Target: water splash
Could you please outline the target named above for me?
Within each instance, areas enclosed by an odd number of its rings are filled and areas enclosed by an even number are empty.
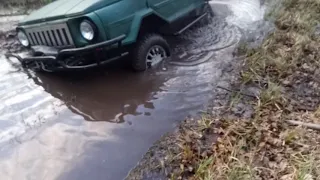
[[[226,20],[229,24],[233,24],[243,29],[253,29],[252,24],[258,21],[259,21],[263,20],[265,12],[265,7],[263,6],[262,5],[260,0],[214,0],[210,2],[211,5],[215,11],[221,11],[217,9],[219,9],[223,6],[229,10],[230,14],[227,14],[227,16]]]
[[[172,60],[170,63],[174,65],[185,66],[192,66],[200,64],[205,62],[209,60],[214,56],[215,52],[229,47],[239,42],[241,38],[241,32],[237,26],[231,25],[224,21],[219,17],[211,19],[210,24],[201,25],[192,29],[188,31],[180,37],[178,39],[179,42],[176,45],[173,50],[173,55]]]

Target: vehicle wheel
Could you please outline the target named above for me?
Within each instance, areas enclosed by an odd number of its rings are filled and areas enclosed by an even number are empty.
[[[170,55],[170,51],[169,46],[167,42],[161,35],[155,34],[148,34],[143,37],[139,41],[134,49],[132,54],[133,56],[133,60],[132,65],[134,70],[139,71],[144,71],[157,65],[163,61],[164,59]]]

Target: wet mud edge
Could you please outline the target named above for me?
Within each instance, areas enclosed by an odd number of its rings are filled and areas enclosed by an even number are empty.
[[[219,107],[226,107],[229,103],[230,98],[231,100],[232,93],[220,88],[215,88],[212,92],[216,98],[215,98],[207,108],[201,112],[200,111],[198,117],[191,118],[187,118],[178,125],[174,132],[170,132],[164,135],[156,142],[154,144],[142,158],[135,168],[131,170],[126,178],[128,180],[141,180],[158,179],[160,180],[168,178],[168,172],[170,167],[161,167],[161,163],[166,157],[168,152],[178,152],[181,150],[176,150],[172,148],[179,148],[177,145],[179,142],[178,138],[180,129],[182,128],[197,127],[197,119],[204,115],[210,115],[208,116],[218,117],[224,115],[224,108]],[[232,61],[223,69],[222,78],[218,86],[224,87],[229,89],[237,81],[239,73],[241,69],[241,65],[244,59],[244,56],[238,56],[234,57],[234,61]],[[246,111],[242,114],[248,114],[250,117],[253,111],[251,107],[247,106]]]
[[[257,28],[254,32],[250,31],[242,31],[242,37],[240,42],[238,43],[234,53],[234,60],[229,62],[222,71],[221,79],[216,88],[212,90],[216,97],[206,109],[199,113],[199,117],[187,118],[178,125],[174,132],[169,132],[162,136],[147,152],[132,170],[127,174],[126,180],[159,180],[168,179],[170,172],[174,171],[171,167],[163,166],[163,163],[167,157],[168,153],[181,151],[177,145],[179,142],[178,136],[179,137],[181,129],[197,128],[198,126],[197,120],[203,115],[207,115],[213,118],[230,118],[232,119],[241,117],[248,118],[253,116],[254,110],[252,105],[247,103],[249,99],[255,96],[259,93],[259,89],[255,87],[243,87],[239,82],[239,76],[242,69],[244,69],[243,64],[245,57],[241,53],[241,45],[245,45],[249,48],[255,48],[261,45],[265,37],[274,31],[274,23],[271,19],[267,20],[258,21]],[[227,90],[238,89],[245,89],[245,92],[241,92],[248,95],[243,97],[240,101],[235,104],[233,108],[228,111],[225,111],[229,104],[234,93]],[[262,5],[267,5],[266,13],[270,12],[273,5],[280,3],[273,0],[267,3],[263,0],[261,2]],[[206,142],[213,144],[217,137],[213,138],[208,138],[209,141],[215,140],[212,142]],[[226,89],[218,88],[220,87],[224,87]]]

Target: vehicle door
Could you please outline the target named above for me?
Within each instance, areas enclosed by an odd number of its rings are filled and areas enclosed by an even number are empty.
[[[148,5],[153,9],[162,17],[169,21],[174,21],[179,15],[184,12],[189,5],[190,7],[193,2],[193,0],[147,0]]]

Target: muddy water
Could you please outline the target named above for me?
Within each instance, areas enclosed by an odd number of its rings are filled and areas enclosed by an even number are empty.
[[[215,96],[211,92],[218,83],[228,83],[220,80],[223,72],[233,61],[232,53],[240,40],[242,31],[252,22],[259,20],[261,9],[260,2],[247,0],[235,1],[212,1],[212,5],[217,15],[210,24],[196,27],[176,39],[172,40],[173,57],[155,70],[139,74],[131,72],[120,63],[112,65],[102,70],[88,71],[75,74],[43,74],[27,73],[12,66],[4,60],[4,49],[1,50],[0,85],[0,179],[96,179],[123,179],[129,170],[133,167],[152,144],[164,133],[172,130],[177,123],[189,115],[194,116],[200,110],[205,108]],[[249,13],[251,18],[246,17],[238,15]],[[243,22],[238,24],[233,22]]]

